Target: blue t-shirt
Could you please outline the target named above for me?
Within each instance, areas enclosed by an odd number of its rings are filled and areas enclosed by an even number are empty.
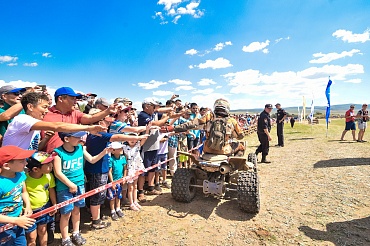
[[[26,180],[26,176],[24,172],[16,172],[14,178],[10,178],[4,177],[0,175],[0,214],[5,215],[11,217],[17,217],[21,214],[23,205],[22,192],[23,186]]]
[[[155,114],[151,115],[143,111],[141,111],[138,116],[138,126],[146,126],[150,121],[154,120],[154,115]]]
[[[72,182],[77,186],[84,185],[84,175],[83,166],[84,162],[83,149],[82,145],[78,144],[73,152],[68,152],[61,146],[53,150],[58,154],[61,159],[61,170],[64,175]],[[56,191],[69,190],[69,187],[62,182],[58,179],[56,179]]]
[[[123,177],[123,173],[124,167],[127,163],[126,161],[126,157],[123,155],[122,155],[117,159],[113,154],[110,158],[109,163],[109,168],[112,168],[112,171],[113,181],[115,181],[122,178]]]
[[[124,122],[118,120],[114,120],[116,121],[113,121],[109,127],[109,133],[113,133],[113,134],[117,133],[121,133],[123,129],[128,125],[126,124],[128,123]]]
[[[198,130],[190,130],[195,136],[196,138],[200,138],[200,132],[202,131]],[[193,119],[197,118],[195,117],[200,118],[200,115],[197,116],[196,114],[192,113],[190,116],[190,120],[195,120]]]
[[[111,134],[113,133],[100,132],[101,136],[101,137],[96,135],[90,134],[87,136],[86,143],[85,145],[88,152],[91,156],[95,156],[102,152],[108,145],[110,142],[111,137],[115,134]],[[86,161],[85,166],[85,172],[88,173],[108,173],[109,169],[109,162],[110,156],[107,154],[97,162],[94,164],[89,163],[91,162]]]

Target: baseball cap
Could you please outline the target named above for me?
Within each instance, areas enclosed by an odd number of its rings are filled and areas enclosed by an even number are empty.
[[[123,98],[122,101],[125,102],[133,102],[128,98]]]
[[[143,104],[148,104],[159,105],[157,101],[153,98],[148,97],[150,98],[145,98],[143,102]]]
[[[275,106],[281,106],[281,104],[280,103],[276,103]]]
[[[123,111],[127,112],[131,110],[132,108],[133,107],[130,106],[126,107],[120,110]]]
[[[68,87],[62,87],[60,88],[59,88],[55,91],[54,96],[54,97],[63,96],[61,95],[66,95],[78,98],[82,98],[82,94],[75,93],[75,92],[72,88]]]
[[[114,149],[119,149],[123,147],[123,144],[120,142],[111,142],[113,143],[109,144],[109,148],[110,147]]]
[[[22,92],[26,91],[26,88],[18,88],[12,85],[7,85],[0,87],[0,95],[8,93],[13,93]]]
[[[362,106],[368,106],[365,102]]]
[[[58,132],[59,137],[63,140],[66,137],[75,137],[80,138],[86,135],[87,133],[84,131],[81,131],[77,132]]]
[[[106,107],[109,107],[110,105],[108,101],[104,98],[99,98],[95,101],[95,105],[100,104]]]
[[[39,167],[44,164],[47,164],[54,160],[54,158],[57,154],[58,153],[54,152],[51,154],[41,151],[36,151],[32,156],[27,159],[27,168],[31,170],[35,167]]]
[[[265,107],[266,108],[272,109],[273,108],[272,104],[266,104]]]
[[[87,93],[86,96],[90,96],[97,97],[97,94],[91,93]]]
[[[8,145],[10,146],[4,146],[0,148],[0,167],[4,166],[2,165],[12,160],[17,159],[15,160],[25,159],[29,157],[34,153],[35,153],[35,150],[25,150],[20,148],[16,146]]]

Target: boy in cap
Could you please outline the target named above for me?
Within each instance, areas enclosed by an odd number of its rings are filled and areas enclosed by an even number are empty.
[[[5,231],[0,233],[1,245],[11,246],[16,245],[22,246],[26,244],[25,229],[31,227],[35,222],[35,220],[29,217],[32,213],[31,205],[25,184],[26,176],[23,171],[26,165],[26,158],[30,157],[35,151],[25,150],[19,148],[15,146],[5,146],[0,148],[0,185],[0,227],[8,223],[14,224],[14,227]],[[22,215],[22,208],[24,205],[24,211]]]
[[[95,156],[91,156],[84,148],[81,144],[81,138],[85,136],[87,132],[74,132],[76,133],[59,132],[58,135],[63,140],[63,145],[55,150],[56,154],[54,162],[54,173],[56,177],[56,188],[57,202],[59,203],[64,202],[74,197],[85,193],[84,182],[85,184],[84,171],[84,160],[88,161],[93,164],[100,160],[104,156],[108,153],[108,148],[105,149]],[[85,207],[85,199],[82,199],[71,204],[65,206],[60,209],[61,216],[60,221],[60,229],[62,236],[62,246],[84,245],[87,240],[82,237],[79,231],[80,227],[80,207]],[[69,220],[72,216],[73,225],[72,242],[68,234]]]
[[[34,214],[56,204],[55,181],[54,177],[51,173],[53,166],[52,162],[56,153],[50,154],[40,151],[34,153],[31,157],[27,159],[27,167],[29,171],[26,175],[27,177],[25,182],[27,191],[30,198],[31,207]],[[56,210],[52,212],[41,216],[36,219],[36,223],[31,227],[26,230],[27,241],[28,245],[36,245],[37,236],[41,246],[46,246],[48,241],[47,224],[55,220],[52,216],[56,213]]]
[[[124,168],[127,163],[124,155],[123,154],[123,146],[121,142],[113,142],[109,145],[111,149],[112,147],[112,151],[109,162],[109,170],[108,177],[110,182],[112,182],[121,179],[124,175]],[[127,190],[127,183],[122,184],[117,184],[108,189],[107,194],[107,199],[110,200],[111,218],[115,221],[124,216],[123,212],[121,211],[120,204],[121,206],[120,200],[122,197],[126,198]]]

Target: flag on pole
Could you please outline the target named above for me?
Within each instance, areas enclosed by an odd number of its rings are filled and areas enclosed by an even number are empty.
[[[311,107],[311,111],[309,117],[312,125],[313,122],[314,114],[314,102],[312,98]]]
[[[300,123],[301,121],[301,117],[300,108],[298,105],[298,118],[297,118]]]
[[[332,82],[329,76],[329,80],[327,85],[326,90],[325,92],[326,96],[328,102],[326,110],[326,122],[327,128],[328,130],[328,126],[330,114],[330,106],[331,108],[330,101],[330,89]]]
[[[305,121],[306,119],[306,103],[305,96],[303,96],[303,102],[302,113],[302,117],[303,115],[302,120]]]

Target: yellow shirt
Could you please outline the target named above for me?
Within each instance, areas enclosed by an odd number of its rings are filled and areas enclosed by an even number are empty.
[[[49,200],[49,188],[54,188],[55,186],[55,180],[53,174],[44,174],[41,178],[37,179],[33,178],[27,173],[26,175],[27,177],[25,182],[27,191],[29,194],[31,206],[32,210],[38,209],[44,206]]]

